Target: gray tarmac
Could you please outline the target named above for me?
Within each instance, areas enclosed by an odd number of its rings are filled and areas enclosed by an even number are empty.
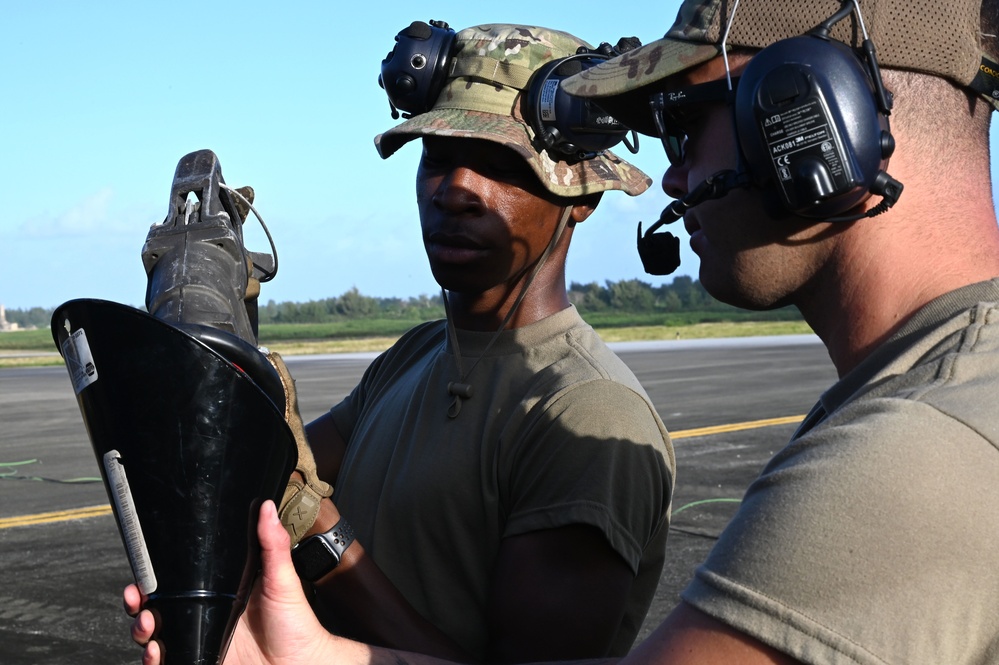
[[[0,369],[0,665],[111,665],[140,662],[139,651],[128,636],[130,621],[121,608],[120,592],[132,578],[114,520],[104,508],[108,501],[65,368]],[[621,344],[614,347],[639,378],[675,438],[678,473],[666,568],[641,636],[646,636],[677,603],[679,593],[734,512],[745,489],[772,454],[786,442],[795,428],[794,417],[804,416],[818,395],[837,378],[823,346],[812,336],[734,340],[700,340]],[[371,359],[371,354],[287,358],[297,382],[305,420],[318,416],[352,388]],[[99,507],[94,516],[85,516],[87,507]],[[779,424],[758,423],[775,418]]]

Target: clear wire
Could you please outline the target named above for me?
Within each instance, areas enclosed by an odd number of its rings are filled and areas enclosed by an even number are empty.
[[[853,0],[853,4],[858,18],[858,22],[861,29],[862,34],[865,41],[869,39],[865,24],[860,9],[859,0]]]
[[[235,189],[224,183],[219,183],[220,187],[230,193],[233,194],[243,201],[253,213],[258,220],[268,240],[274,260],[274,266],[272,271],[261,276],[258,280],[263,283],[271,280],[276,274],[278,270],[278,256],[275,244],[267,226],[262,217],[257,210],[247,198],[242,193]]]
[[[728,86],[728,90],[732,92],[732,80],[728,56],[727,42],[739,3],[739,0],[735,0],[729,19],[726,25],[725,31],[721,41],[722,55],[726,73],[726,78]]]

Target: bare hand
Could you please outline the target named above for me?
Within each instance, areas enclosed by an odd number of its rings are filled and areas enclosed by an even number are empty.
[[[280,522],[273,502],[267,500],[261,507],[257,530],[261,546],[262,572],[255,586],[246,610],[239,620],[225,660],[225,665],[289,665],[327,660],[333,655],[335,638],[322,628],[308,604],[290,559],[290,538]],[[133,640],[144,647],[142,665],[160,665],[162,658],[160,645],[151,638],[155,628],[154,616],[147,610],[140,610],[143,599],[136,585],[130,585],[124,590],[123,598],[126,611],[135,618],[131,630]],[[341,645],[340,656],[346,655]]]

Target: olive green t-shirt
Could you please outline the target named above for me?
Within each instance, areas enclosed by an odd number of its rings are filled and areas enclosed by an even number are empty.
[[[635,376],[571,307],[534,324],[502,333],[490,347],[493,334],[457,330],[462,365],[466,370],[476,363],[465,381],[472,386],[472,397],[463,399],[457,417],[450,418],[448,384],[460,378],[443,320],[418,326],[372,363],[357,388],[330,412],[348,447],[334,492],[337,505],[372,558],[418,612],[476,657],[483,657],[488,640],[485,612],[490,579],[502,539],[533,531],[580,524],[595,526],[637,575],[614,645],[615,655],[628,651],[650,605],[662,570],[674,473],[673,451],[665,428]]]

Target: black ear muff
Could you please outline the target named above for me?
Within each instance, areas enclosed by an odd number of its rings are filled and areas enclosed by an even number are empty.
[[[608,59],[605,55],[588,51],[551,62],[538,69],[532,76],[528,84],[522,108],[525,118],[534,131],[540,149],[546,149],[554,160],[577,161],[590,158],[622,141],[628,134],[628,129],[590,100],[572,96],[565,92],[560,85],[563,80]]]
[[[447,68],[450,64],[456,33],[443,21],[430,21],[430,23],[415,22],[395,36],[396,45],[382,62],[378,82],[388,95],[393,118],[398,118],[400,110],[404,119],[429,111],[435,102],[447,80]]]
[[[754,56],[739,79],[735,105],[736,128],[741,149],[755,184],[776,193],[788,212],[805,217],[832,220],[849,212],[873,194],[898,197],[902,186],[884,172],[895,145],[890,133],[885,97],[875,63],[869,66],[848,45],[816,35],[808,34],[776,42]],[[858,215],[841,219],[857,219]]]
[[[525,120],[535,132],[538,151],[547,150],[552,159],[572,162],[591,158],[624,140],[630,151],[637,152],[637,136],[634,146],[626,140],[629,130],[593,102],[567,94],[560,87],[562,80],[641,44],[636,37],[619,40],[617,47],[602,43],[597,51],[582,47],[576,54],[548,63],[530,75],[522,96],[522,110]],[[387,93],[393,118],[411,118],[431,110],[450,76],[459,76],[455,73],[456,33],[443,21],[430,21],[429,23],[415,22],[395,36],[395,47],[382,61],[378,83]],[[523,81],[500,77],[492,81],[486,77],[484,81],[521,88]]]

